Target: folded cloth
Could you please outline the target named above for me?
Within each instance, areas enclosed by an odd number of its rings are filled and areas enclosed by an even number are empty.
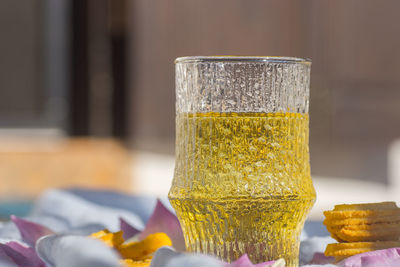
[[[64,223],[65,229],[52,229],[58,231],[69,230],[79,228],[88,225],[99,225],[112,231],[119,231],[119,218],[122,217],[133,226],[141,230],[144,226],[143,220],[136,214],[124,209],[116,207],[112,208],[89,201],[77,196],[72,193],[59,190],[52,190],[44,193],[42,197],[36,202],[31,215],[36,218],[47,217],[57,218]],[[51,229],[51,225],[47,226]]]
[[[91,239],[85,236],[105,228],[113,232],[120,230],[120,218],[140,231],[144,229],[145,224],[151,215],[157,202],[156,198],[145,196],[133,196],[106,191],[94,191],[81,189],[59,190],[54,189],[45,192],[36,202],[31,213],[25,219],[43,226],[57,234],[40,238],[36,243],[36,252],[46,266],[84,266],[91,262],[99,266],[121,266],[118,255],[108,247],[96,240]],[[327,234],[321,222],[306,222],[305,229],[302,235],[302,240],[300,252],[300,262],[304,264],[310,262],[315,252],[323,252],[326,244],[333,241],[328,237],[321,237]],[[171,252],[165,249],[154,255],[152,267],[164,267],[160,262],[166,262],[166,258],[177,267],[189,265],[193,267],[195,263],[211,266],[228,266],[210,256]],[[0,245],[13,241],[29,248],[29,244],[22,238],[18,229],[13,222],[0,223]],[[19,254],[6,254],[11,250],[0,246],[0,267],[7,263],[11,266],[21,266],[13,257]],[[174,211],[165,197],[162,202],[169,210]],[[284,266],[279,261],[276,266]]]

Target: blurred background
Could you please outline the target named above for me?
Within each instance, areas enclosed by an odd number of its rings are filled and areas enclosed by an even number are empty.
[[[245,55],[292,56],[312,59],[310,120],[310,144],[312,173],[318,196],[317,203],[311,216],[319,217],[321,209],[330,208],[335,202],[362,202],[386,200],[400,200],[400,87],[400,30],[400,1],[388,0],[383,3],[370,0],[350,1],[305,1],[181,0],[0,0],[0,214],[18,208],[23,212],[30,201],[47,187],[79,186],[162,196],[167,194],[173,174],[175,125],[174,59],[179,56],[198,55]]]

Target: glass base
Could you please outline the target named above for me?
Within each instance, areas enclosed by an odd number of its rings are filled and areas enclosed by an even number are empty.
[[[257,263],[284,258],[288,267],[298,266],[299,244],[299,237],[306,215],[314,200],[277,200],[255,199],[227,199],[215,201],[205,200],[183,200],[171,199],[172,204],[177,212],[184,233],[187,251],[213,255],[227,262],[235,261],[246,252],[253,263]]]
[[[247,253],[250,259],[254,264],[269,261],[276,260],[284,257],[287,267],[297,267],[299,263],[298,257],[299,255],[299,249],[298,242],[288,241],[284,242],[274,243],[274,246],[270,246],[267,242],[261,243],[244,243],[239,241],[235,242],[226,242],[222,244],[218,244],[215,240],[209,240],[205,241],[199,241],[194,243],[190,243],[186,250],[196,253],[201,253],[215,256],[220,259],[227,262],[232,262],[236,260],[245,253]]]

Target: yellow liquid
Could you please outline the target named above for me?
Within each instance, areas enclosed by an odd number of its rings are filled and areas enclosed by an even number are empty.
[[[293,113],[198,113],[196,114],[180,114],[177,118],[177,155],[174,179],[169,195],[170,200],[177,213],[183,229],[187,250],[215,255],[224,260],[233,261],[246,252],[254,263],[281,258],[285,258],[287,266],[298,266],[299,237],[305,218],[315,199],[315,194],[310,175],[308,143],[308,115]]]

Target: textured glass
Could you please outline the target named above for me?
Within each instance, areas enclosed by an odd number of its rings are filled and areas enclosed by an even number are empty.
[[[298,266],[299,237],[305,218],[315,199],[315,194],[310,174],[308,141],[309,125],[308,115],[310,62],[295,58],[246,57],[190,57],[176,59],[176,162],[174,178],[169,197],[181,223],[185,237],[186,246],[189,251],[212,254],[226,261],[233,261],[246,252],[254,263],[285,257],[288,266]]]

